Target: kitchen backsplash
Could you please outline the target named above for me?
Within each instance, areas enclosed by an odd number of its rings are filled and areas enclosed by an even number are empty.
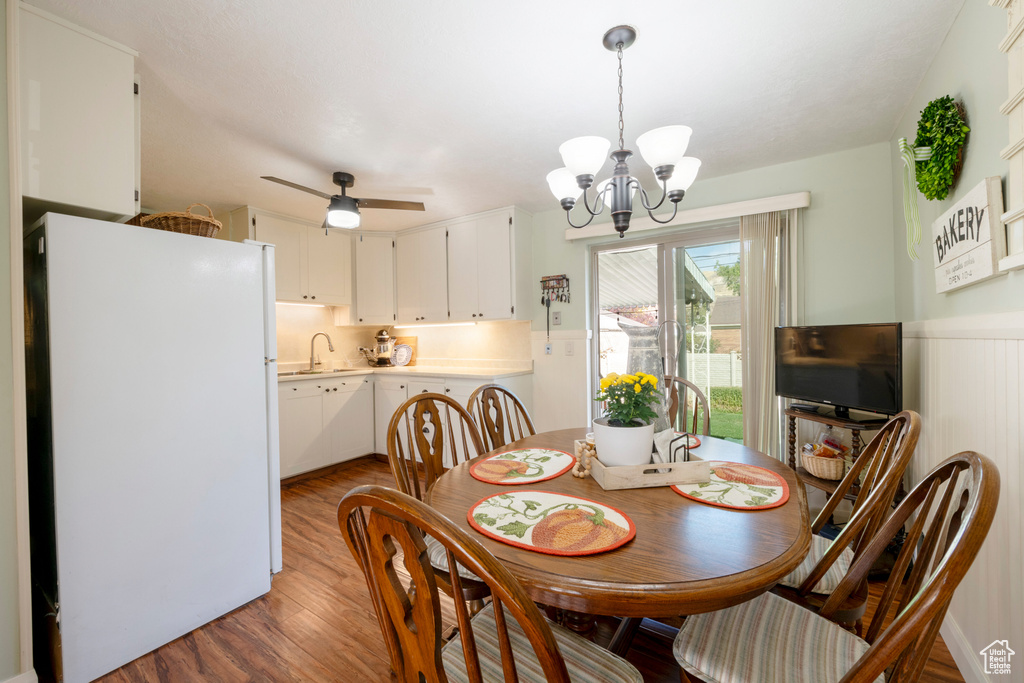
[[[390,328],[392,336],[417,336],[417,364],[424,365],[481,367],[489,365],[499,367],[531,363],[530,334],[530,321],[497,321],[464,326],[418,327],[399,329]],[[276,306],[278,353],[279,363],[309,362],[311,337],[318,332],[325,332],[330,336],[335,348],[333,353],[329,351],[325,340],[317,339],[316,352],[321,360],[335,366],[365,366],[366,362],[356,348],[360,346],[373,346],[373,335],[382,326],[335,326],[331,309],[325,307],[279,304]]]

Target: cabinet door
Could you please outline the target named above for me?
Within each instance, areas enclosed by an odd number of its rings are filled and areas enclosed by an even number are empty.
[[[352,303],[351,291],[352,269],[351,246],[351,235],[344,231],[333,229],[325,232],[323,228],[310,226],[306,230],[308,273],[308,295],[311,301],[328,305],[348,305]]]
[[[275,244],[276,296],[277,301],[308,301],[306,281],[305,274],[307,270],[306,225],[284,220],[277,217],[260,213],[255,216],[254,236],[256,240]]]
[[[368,235],[359,235],[355,241],[355,290],[356,320],[357,324],[393,324],[395,320],[395,269],[394,265],[395,241],[392,236]]]
[[[447,297],[447,253],[445,227],[437,227],[429,230],[400,235],[396,239],[398,321],[402,323],[424,322],[429,323],[447,322],[448,318]]]
[[[410,398],[418,394],[425,393],[436,393],[445,394],[445,387],[444,379],[429,379],[427,380],[413,380],[408,383],[408,394]]]
[[[323,407],[324,389],[316,383],[302,382],[289,382],[279,385],[280,452],[280,466],[282,478],[291,476],[312,470],[326,465],[329,457],[328,445],[323,428]]]
[[[479,259],[478,252],[477,221],[469,221],[450,226],[447,233],[447,279],[449,310],[449,319],[453,321],[472,321],[478,319],[480,298],[478,292],[480,275],[478,268]]]
[[[387,432],[392,416],[407,399],[407,383],[403,380],[395,380],[377,379],[374,395],[375,450],[379,454],[387,454]]]
[[[397,318],[399,323],[410,323],[419,321],[422,293],[419,285],[420,277],[419,273],[421,265],[419,249],[422,240],[420,232],[410,234],[401,234],[396,237],[396,256]]]
[[[512,318],[512,271],[511,232],[508,214],[500,213],[486,216],[475,221],[478,306],[477,319],[492,320]]]
[[[355,377],[343,381],[337,380],[329,382],[326,386],[323,402],[323,418],[324,430],[329,446],[329,456],[327,464],[333,464],[371,453],[373,449],[373,391],[368,379]]]
[[[22,192],[28,197],[86,208],[116,216],[130,216],[136,214],[135,131],[134,56],[123,49],[67,27],[22,6],[20,14],[20,71]]]

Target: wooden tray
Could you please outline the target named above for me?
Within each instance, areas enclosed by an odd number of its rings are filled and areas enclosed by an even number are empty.
[[[711,476],[709,463],[698,459],[691,450],[689,462],[661,463],[653,463],[644,465],[613,467],[607,467],[597,458],[591,459],[591,476],[604,490],[618,490],[670,486],[676,484],[684,484],[708,482]],[[576,441],[574,450],[578,453],[582,441]]]

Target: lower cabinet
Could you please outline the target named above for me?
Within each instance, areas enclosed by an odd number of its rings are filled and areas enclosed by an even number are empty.
[[[280,444],[281,477],[289,477],[374,452],[374,389],[371,377],[364,375],[354,377],[317,379],[287,382],[279,384]]]
[[[387,446],[387,434],[391,418],[398,409],[408,398],[409,383],[403,379],[391,379],[377,378],[376,385],[374,403],[375,431],[375,452],[386,455],[388,453]]]

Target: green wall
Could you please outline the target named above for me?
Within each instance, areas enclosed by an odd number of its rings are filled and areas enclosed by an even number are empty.
[[[0,682],[13,677],[20,672],[20,651],[17,548],[13,427],[13,360],[11,314],[9,188],[8,139],[6,133],[8,128],[6,86],[0,92],[0,130],[5,131],[0,137]],[[6,73],[6,0],[0,0],[0,72]]]
[[[934,259],[930,246],[931,224],[985,177],[1002,176],[1005,180],[1008,163],[998,155],[1009,143],[1009,124],[998,109],[1008,97],[1008,59],[997,47],[1006,34],[1006,11],[975,0],[968,0],[898,124],[890,144],[893,181],[893,196],[896,308],[898,318],[904,321],[923,320],[1019,310],[1024,306],[1024,271],[1017,271],[945,294],[936,294],[934,279]],[[903,216],[902,167],[897,156],[897,138],[914,139],[920,112],[929,101],[948,94],[964,103],[971,129],[961,179],[945,201],[930,201],[917,194],[923,236],[918,261],[912,262],[906,253],[906,229]]]
[[[690,209],[810,190],[812,206],[802,211],[799,286],[803,309],[800,321],[811,324],[893,321],[895,314],[892,243],[893,219],[891,200],[892,173],[889,144],[882,143],[721,177],[697,180],[679,208]],[[533,280],[542,276],[565,273],[571,279],[573,299],[571,304],[552,304],[552,311],[562,310],[562,330],[587,328],[586,299],[587,244],[610,242],[618,238],[597,238],[567,242],[564,236],[566,225],[563,209],[534,213],[533,256]],[[545,310],[540,304],[539,286],[533,314],[535,331],[545,329]],[[647,237],[674,229],[638,232],[634,237]]]

